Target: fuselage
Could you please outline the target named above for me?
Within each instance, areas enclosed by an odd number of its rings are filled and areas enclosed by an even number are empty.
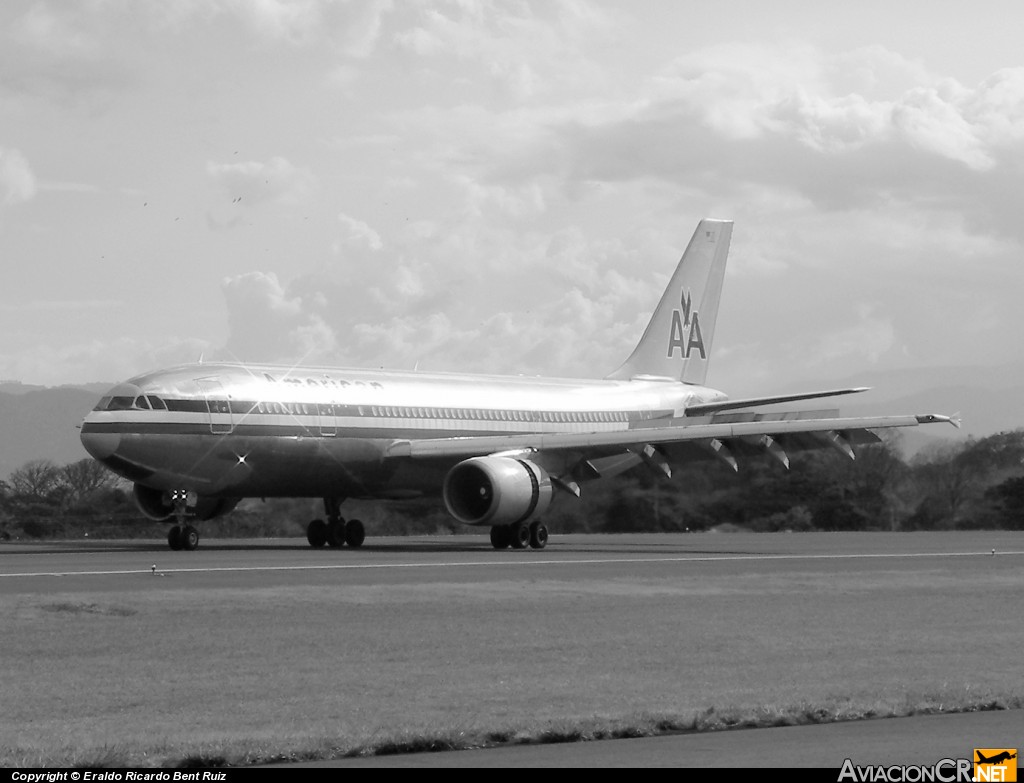
[[[140,375],[112,388],[83,422],[81,438],[86,449],[120,475],[141,485],[163,490],[185,489],[209,497],[409,497],[437,491],[449,464],[412,465],[386,458],[396,441],[509,434],[609,432],[650,425],[652,421],[681,416],[689,405],[726,399],[724,394],[710,388],[665,380],[596,381],[514,376],[498,376],[226,364],[193,364]]]

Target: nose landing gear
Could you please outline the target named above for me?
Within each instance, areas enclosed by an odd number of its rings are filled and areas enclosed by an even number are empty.
[[[195,495],[185,490],[175,490],[170,493],[174,511],[175,523],[168,532],[168,542],[170,549],[177,551],[181,550],[192,551],[199,546],[199,535],[198,530],[186,521],[190,516],[189,505],[195,506]],[[191,496],[192,504],[188,503]]]

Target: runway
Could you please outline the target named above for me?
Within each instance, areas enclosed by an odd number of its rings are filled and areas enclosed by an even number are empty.
[[[557,538],[549,549],[493,552],[483,536],[370,538],[360,550],[311,550],[301,539],[227,539],[204,541],[199,552],[170,552],[161,541],[80,541],[51,544],[0,544],[0,579],[55,576],[127,576],[135,574],[200,574],[260,572],[432,569],[452,570],[477,568],[550,569],[596,566],[739,562],[748,566],[842,561],[929,558],[968,558],[1024,555],[1024,535],[993,531],[967,535],[950,533],[939,537],[929,534],[783,534],[775,535],[711,534],[641,535],[573,535]]]
[[[163,542],[85,542],[0,545],[0,617],[6,629],[0,652],[11,674],[0,683],[0,701],[15,706],[0,718],[0,734],[23,751],[60,741],[74,747],[122,746],[133,752],[158,744],[172,754],[198,743],[285,750],[330,740],[335,748],[369,747],[385,736],[441,731],[531,731],[544,726],[654,714],[687,715],[714,708],[854,703],[896,706],[909,700],[1012,692],[1019,695],[1019,624],[1005,620],[1024,595],[1024,534],[984,531],[968,534],[720,534],[554,536],[546,551],[493,551],[483,536],[370,539],[362,550],[312,550],[301,541],[203,541],[198,552],[170,552]]]

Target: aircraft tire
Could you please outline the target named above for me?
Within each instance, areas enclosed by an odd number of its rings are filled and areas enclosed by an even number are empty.
[[[534,522],[530,527],[530,547],[540,550],[546,547],[548,540],[548,531],[545,525],[539,522]]]
[[[183,528],[181,534],[181,540],[182,548],[187,551],[194,551],[199,546],[199,533],[195,527],[188,525]]]
[[[509,526],[509,533],[510,543],[513,549],[524,549],[529,546],[531,535],[529,526],[522,523]]]
[[[327,543],[328,531],[326,523],[320,519],[315,519],[308,524],[307,529],[307,539],[311,547],[318,548],[322,547]]]
[[[507,549],[510,545],[510,538],[507,526],[497,525],[490,528],[490,541],[493,548],[498,550]]]
[[[343,546],[345,542],[345,522],[341,517],[330,520],[327,524],[327,534],[326,541],[329,546],[335,548]]]
[[[365,529],[362,522],[357,519],[350,519],[345,525],[345,534],[344,532],[345,543],[352,548],[357,548],[361,547],[365,539]]]
[[[177,525],[173,525],[168,532],[168,544],[171,550],[179,551],[183,548],[182,535],[182,529]]]

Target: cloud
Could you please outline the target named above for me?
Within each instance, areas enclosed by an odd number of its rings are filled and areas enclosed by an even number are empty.
[[[46,300],[34,300],[12,304],[0,303],[0,312],[18,313],[22,314],[43,312],[58,313],[85,310],[109,310],[113,308],[124,306],[124,302],[119,300],[103,299],[77,300],[63,300],[50,299]]]
[[[835,331],[827,332],[813,338],[812,345],[808,353],[815,363],[827,363],[854,358],[865,358],[870,363],[876,363],[880,357],[893,347],[895,338],[894,327],[891,318],[878,315],[871,305],[863,305],[858,308],[858,321],[855,325]]]
[[[475,216],[481,216],[487,207],[492,207],[512,217],[521,217],[544,212],[546,205],[546,198],[543,185],[538,181],[529,182],[518,186],[499,185],[481,182],[468,176],[458,176],[454,179],[465,189],[468,214]]]
[[[462,371],[601,377],[617,367],[638,339],[685,242],[666,249],[657,237],[643,230],[611,241],[596,239],[573,227],[555,233],[519,227],[499,228],[455,215],[442,220],[410,223],[392,229],[386,238],[357,217],[341,213],[337,218],[342,230],[335,259],[282,284],[276,275],[254,272],[224,280],[229,327],[227,354],[250,361],[325,363],[335,365]]]
[[[37,189],[36,180],[28,161],[22,153],[15,149],[6,149],[0,146],[0,204],[10,205],[31,200],[35,196]]]
[[[373,53],[379,40],[385,16],[393,10],[393,0],[177,0],[173,3],[159,2],[139,3],[143,26],[165,36],[168,32],[193,35],[198,29],[222,25],[242,31],[267,45],[283,44],[297,49],[327,45],[343,56],[362,59]]]
[[[753,205],[753,199],[769,201],[800,206],[802,213],[901,208],[945,211],[968,216],[975,229],[1024,239],[1024,226],[1007,206],[1024,161],[1024,69],[1003,69],[973,88],[931,73],[922,66],[878,47],[832,55],[810,47],[730,44],[691,52],[660,71],[639,93],[619,101],[607,101],[534,116],[520,128],[520,138],[490,156],[474,156],[475,176],[492,187],[556,182],[568,199],[581,199],[605,184],[618,189],[627,183],[657,183],[698,202]],[[545,203],[554,203],[554,187],[545,184]]]
[[[341,365],[457,371],[602,377],[620,364],[641,334],[682,246],[667,249],[645,232],[606,242],[570,228],[551,235],[544,231],[486,228],[477,220],[452,219],[439,224],[409,226],[391,235],[378,252],[364,244],[343,249],[331,267],[294,279],[287,292],[277,294],[296,306],[290,312],[297,318],[299,304],[334,335],[334,353],[324,361]]]
[[[693,116],[710,128],[736,139],[756,139],[775,136],[790,138],[819,153],[840,153],[892,140],[981,169],[988,163],[986,148],[998,141],[987,126],[997,117],[1012,130],[998,135],[1019,140],[1024,127],[1019,81],[1024,77],[1015,71],[1001,72],[1000,77],[973,89],[928,73],[920,66],[877,47],[831,56],[808,47],[787,48],[729,46],[700,51],[679,59],[659,77],[657,98],[631,119],[641,124],[667,117]],[[881,97],[874,75],[878,61],[884,61],[889,70],[900,70],[908,87],[900,94]],[[864,89],[863,93],[842,89],[858,86]]]
[[[803,43],[691,45],[746,33],[736,26],[710,27],[695,16],[691,32],[650,31],[653,15],[609,4],[552,1],[391,3],[351,0],[107,0],[69,5],[48,0],[6,14],[21,23],[0,30],[0,100],[39,129],[38,142],[20,147],[55,180],[100,182],[102,191],[65,211],[67,198],[36,182],[23,155],[12,173],[0,168],[0,206],[32,199],[31,220],[4,234],[27,256],[45,246],[48,264],[115,247],[132,267],[103,266],[120,280],[145,280],[148,265],[179,269],[190,285],[153,303],[153,324],[137,321],[136,334],[178,323],[169,303],[223,282],[228,350],[242,359],[294,362],[305,355],[333,363],[513,373],[602,376],[622,361],[636,342],[696,219],[707,214],[738,220],[723,308],[741,301],[715,338],[736,359],[742,392],[747,366],[817,371],[813,361],[827,355],[830,366],[884,361],[910,337],[954,331],[926,311],[965,312],[949,291],[998,279],[1005,292],[1021,279],[1009,271],[1024,235],[1017,204],[1022,164],[1024,69],[1000,70],[978,84],[963,84],[882,46],[826,51]],[[93,91],[134,78],[147,89],[127,90],[108,117],[11,95],[13,90]],[[205,163],[209,226],[246,229],[213,235],[196,219],[159,226],[153,204],[173,205],[175,217],[202,198]],[[969,319],[985,327],[974,341],[995,346],[994,332],[1014,333],[1002,319]],[[223,323],[204,306],[207,318],[189,320],[190,328],[217,330]],[[118,186],[131,186],[145,198],[116,199]],[[928,289],[927,308],[907,293]],[[20,302],[52,298],[27,289]],[[66,153],[94,148],[95,159]],[[330,78],[345,89],[323,92]]]
[[[308,169],[296,167],[283,157],[274,157],[267,161],[251,161],[227,164],[207,163],[207,172],[217,185],[223,188],[232,199],[240,199],[238,203],[243,207],[268,202],[291,205],[302,201],[310,196],[317,186],[317,179]]]
[[[987,141],[994,146],[1002,146],[1014,144],[1024,138],[1024,67],[1001,69],[983,81],[977,90],[964,94],[964,111],[974,125],[978,127]]]
[[[885,132],[886,117],[884,112],[859,96],[846,96],[829,99],[800,90],[792,95],[781,97],[762,121],[776,132],[791,136],[805,146],[822,153],[838,153],[854,150],[881,136]]]
[[[160,91],[168,89],[163,75],[169,60],[185,45],[198,59],[178,70],[179,79],[202,67],[210,51],[235,54],[231,58],[267,55],[259,49],[289,47],[291,55],[300,50],[321,51],[334,60],[365,59],[376,51],[385,17],[392,11],[392,0],[175,0],[169,3],[156,0],[94,0],[80,3],[48,2],[17,3],[28,8],[7,13],[0,28],[0,91],[85,107],[92,114],[103,113],[135,86],[146,85]]]
[[[214,3],[214,7],[236,16],[252,27],[257,33],[268,38],[284,40],[295,43],[302,43],[318,32],[322,21],[323,4],[317,0],[228,0],[220,3]]]
[[[348,4],[349,13],[342,26],[338,37],[342,51],[351,57],[362,58],[368,57],[374,50],[380,38],[384,15],[392,11],[393,5],[392,0],[358,0]]]
[[[0,91],[33,96],[42,96],[54,101],[87,105],[91,111],[106,104],[109,93],[123,89],[137,80],[136,72],[120,58],[124,47],[111,42],[98,7],[82,4],[53,4],[40,2],[33,4],[0,29]]]
[[[95,340],[83,343],[73,342],[57,346],[39,344],[17,354],[0,354],[0,377],[18,379],[26,383],[56,385],[71,382],[118,382],[148,370],[196,361],[204,352],[209,356],[211,344],[201,339],[167,337],[160,341],[151,341],[144,338],[122,336],[109,340]]]
[[[333,354],[336,346],[333,332],[316,312],[316,308],[323,305],[323,300],[312,297],[307,301],[298,296],[289,296],[272,273],[252,272],[224,279],[222,286],[228,311],[229,336],[226,345],[227,351],[241,361],[278,362],[290,363],[300,360],[316,361]]]
[[[94,55],[97,50],[97,41],[83,28],[82,17],[78,12],[66,13],[46,3],[34,3],[10,26],[10,38],[14,41],[36,50],[69,55]]]
[[[550,94],[569,84],[583,84],[598,78],[599,69],[581,54],[584,42],[590,45],[615,32],[609,14],[595,6],[574,2],[462,2],[455,0],[421,7],[416,23],[394,33],[394,42],[401,49],[420,58],[473,62],[477,67],[478,81],[499,88],[504,96],[525,101],[542,94]]]
[[[924,87],[910,91],[898,102],[892,104],[891,117],[892,126],[912,146],[945,158],[963,163],[970,168],[979,171],[991,169],[995,163],[989,145],[965,113],[964,101],[972,101],[976,98],[954,83],[949,83],[936,87]]]
[[[27,32],[36,32],[36,37],[53,41],[55,45],[91,45],[94,38],[116,29],[119,22],[129,21],[137,35],[193,35],[205,28],[224,23],[268,42],[302,46],[333,40],[356,56],[362,56],[370,51],[378,38],[383,15],[391,10],[393,0],[196,0],[113,2],[102,1],[87,4],[84,9],[56,7],[37,4],[21,23]],[[54,40],[53,31],[63,34],[59,40]]]
[[[341,244],[347,247],[368,249],[372,251],[378,251],[384,246],[378,233],[371,228],[364,222],[356,219],[344,213],[339,213],[337,217],[343,228],[341,239]]]

